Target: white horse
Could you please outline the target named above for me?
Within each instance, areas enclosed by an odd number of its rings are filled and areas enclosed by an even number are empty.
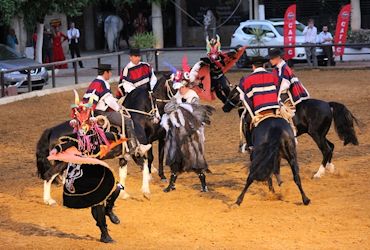
[[[122,19],[118,16],[114,15],[110,15],[105,19],[104,24],[104,28],[106,43],[107,43],[109,52],[116,51],[118,51],[119,47],[120,37],[120,32],[122,31],[123,27],[123,23]]]

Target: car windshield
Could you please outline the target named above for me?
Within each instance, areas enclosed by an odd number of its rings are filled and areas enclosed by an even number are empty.
[[[0,60],[9,60],[23,58],[21,54],[14,50],[6,46],[2,45],[0,45]]]
[[[303,36],[303,29],[306,27],[303,24],[299,23],[297,23],[296,26],[296,36]],[[284,36],[284,25],[282,24],[283,25],[278,25],[274,26],[278,32],[281,36]]]

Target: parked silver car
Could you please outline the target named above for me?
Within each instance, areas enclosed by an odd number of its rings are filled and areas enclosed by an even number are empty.
[[[23,55],[9,47],[0,43],[0,70],[6,70],[24,67],[31,66],[39,65],[40,64],[31,59],[27,58]],[[4,74],[5,82],[5,86],[14,86],[18,88],[18,92],[28,91],[27,70],[23,70],[21,71],[15,71],[8,73]],[[39,90],[43,88],[48,82],[48,74],[47,70],[43,67],[39,67],[31,70],[32,90]]]

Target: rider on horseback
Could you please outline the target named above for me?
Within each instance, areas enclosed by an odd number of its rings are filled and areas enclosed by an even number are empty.
[[[98,77],[93,81],[92,81],[83,97],[83,102],[86,103],[88,102],[90,97],[93,97],[94,102],[92,108],[96,115],[101,115],[106,116],[110,123],[121,128],[122,128],[124,118],[125,130],[129,139],[128,143],[130,154],[136,154],[143,155],[151,148],[151,144],[144,145],[140,144],[135,133],[134,126],[132,119],[122,115],[120,112],[121,108],[117,101],[118,101],[112,94],[108,81],[112,74],[112,69],[110,64],[99,64],[98,68]]]
[[[187,72],[177,71],[174,77],[174,81],[173,88],[176,90],[178,90],[176,94],[175,94],[173,98],[175,99],[177,104],[184,103],[190,103],[190,104],[194,103],[198,104],[199,102],[199,97],[195,91],[190,88],[189,83],[190,85],[189,78],[189,72]]]
[[[132,91],[137,88],[143,88],[148,91],[152,91],[157,82],[157,79],[152,68],[149,64],[145,62],[141,62],[141,56],[140,49],[131,48],[129,57],[130,61],[122,71],[120,78],[120,82],[118,86],[119,87],[117,93],[117,98],[124,96]]]
[[[252,64],[253,73],[241,79],[239,87],[244,92],[240,94],[240,99],[246,102],[246,103],[250,109],[252,120],[248,124],[246,128],[246,138],[249,149],[253,147],[251,135],[251,128],[249,124],[257,125],[261,120],[271,116],[275,116],[277,108],[279,110],[278,95],[278,91],[276,86],[277,78],[271,73],[267,71],[264,67],[264,65],[268,60],[262,57],[254,57]]]
[[[295,106],[302,101],[310,98],[308,91],[294,74],[292,70],[282,58],[282,51],[279,49],[272,49],[269,53],[270,62],[272,66],[275,66],[273,73],[279,78],[278,85],[279,92],[278,97],[279,103],[281,103],[284,108],[282,111],[282,115],[286,114],[285,118],[287,118],[293,129],[294,134],[296,137],[296,129],[293,123],[292,119],[295,114]]]

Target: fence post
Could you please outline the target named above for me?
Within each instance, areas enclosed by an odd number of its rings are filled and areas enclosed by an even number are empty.
[[[31,70],[30,68],[27,72],[27,76],[28,86],[28,92],[31,92],[32,90],[31,73],[30,72]]]
[[[52,87],[55,88],[55,65],[52,65]]]
[[[74,68],[74,72],[75,84],[78,84],[77,67],[77,63],[76,62],[73,64]]]
[[[158,59],[158,51],[159,50],[155,49],[155,71],[157,72],[159,70]]]
[[[118,54],[118,74],[120,77],[121,69],[121,56],[122,55]]]
[[[5,95],[5,80],[4,73],[2,70],[0,73],[1,89],[1,97],[4,97]]]

